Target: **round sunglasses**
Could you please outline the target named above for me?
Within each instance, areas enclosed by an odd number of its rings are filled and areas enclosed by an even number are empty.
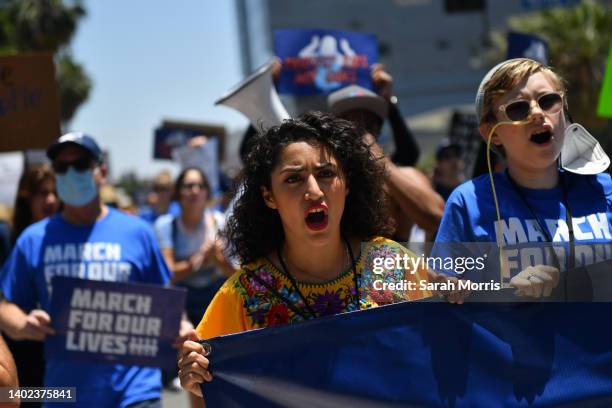
[[[509,121],[521,121],[526,120],[530,116],[532,105],[532,99],[529,100],[525,99],[516,100],[500,106],[499,109]],[[540,109],[544,112],[552,114],[560,111],[563,106],[563,93],[551,92],[542,95],[537,98],[536,101]]]

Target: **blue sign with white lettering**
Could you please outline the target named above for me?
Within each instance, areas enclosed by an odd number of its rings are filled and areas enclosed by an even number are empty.
[[[548,65],[549,55],[549,47],[547,42],[541,38],[535,35],[515,32],[508,32],[508,44],[507,59],[518,58],[530,58],[543,64]]]
[[[581,0],[522,0],[521,4],[524,9],[531,10],[536,10],[549,8],[556,7],[572,7],[579,4]]]
[[[301,95],[327,94],[351,84],[356,84],[369,89],[373,88],[370,72],[370,66],[378,60],[377,40],[375,35],[371,34],[332,30],[312,29],[283,29],[274,31],[274,38],[275,54],[281,59],[282,65],[281,73],[276,85],[279,93]]]
[[[52,279],[52,294],[50,312],[56,335],[47,337],[45,348],[46,357],[56,359],[174,368],[176,363],[176,350],[172,348],[172,343],[178,332],[186,294],[185,290],[170,289],[152,285],[95,281],[57,276]]]

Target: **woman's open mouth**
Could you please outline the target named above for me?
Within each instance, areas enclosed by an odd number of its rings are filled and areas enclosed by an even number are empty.
[[[552,141],[553,137],[552,132],[549,130],[545,130],[540,132],[532,134],[530,138],[530,141],[538,145],[545,145]]]
[[[311,207],[306,211],[306,215],[305,220],[307,227],[312,230],[317,231],[324,229],[328,223],[328,212],[327,207],[321,204],[316,205]]]

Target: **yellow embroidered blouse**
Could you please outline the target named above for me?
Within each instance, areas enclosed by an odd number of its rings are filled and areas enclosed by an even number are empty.
[[[316,317],[346,312],[408,300],[415,300],[431,296],[429,290],[421,289],[421,282],[427,282],[427,271],[423,267],[413,270],[402,261],[398,265],[396,259],[404,259],[404,255],[414,259],[415,255],[396,242],[381,237],[377,237],[362,245],[361,253],[356,261],[357,283],[359,290],[359,302],[355,290],[355,280],[352,267],[333,280],[323,283],[296,282],[298,287],[308,304],[307,306],[286,275],[281,272],[265,257],[249,264],[227,280],[214,297],[196,330],[199,339],[207,339],[223,335],[276,325],[293,323],[305,320],[312,310]]]

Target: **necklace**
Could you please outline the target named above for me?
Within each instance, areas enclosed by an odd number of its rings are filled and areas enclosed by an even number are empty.
[[[316,318],[316,314],[300,289],[294,276],[290,274],[287,267],[279,246],[277,249],[277,255],[281,266],[282,272],[289,280],[293,288],[299,296],[304,304],[305,307],[308,311],[310,318]],[[351,248],[347,240],[343,237],[347,252],[350,258],[351,264],[353,271],[353,280],[355,291],[355,297],[354,301],[357,307],[359,306],[359,301],[360,297],[359,290],[359,286],[354,256]]]
[[[344,257],[342,265],[340,275],[348,267],[350,266],[349,261],[350,263],[349,244],[345,245]],[[289,269],[287,266],[289,263],[281,250],[279,250],[277,254],[278,257],[284,272],[286,273]],[[302,274],[321,281],[321,278],[315,275],[306,272],[302,272]],[[311,283],[319,283],[317,282],[308,282]],[[295,273],[290,275],[295,276]],[[329,281],[328,279],[324,281]]]

